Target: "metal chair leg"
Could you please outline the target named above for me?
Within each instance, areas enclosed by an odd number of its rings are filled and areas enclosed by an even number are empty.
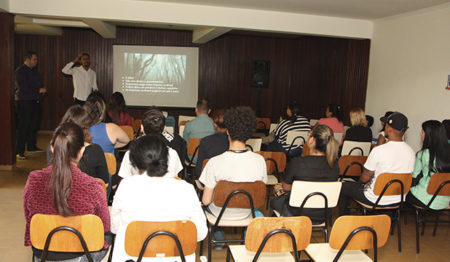
[[[416,253],[420,253],[419,230],[419,211],[417,208],[415,213],[416,222],[415,220],[416,224]]]
[[[230,260],[231,252],[229,248],[228,249],[227,251],[226,262],[230,262]]]
[[[212,260],[212,240],[211,242],[212,238],[212,232],[211,228],[209,228],[208,241],[208,262],[211,262]]]
[[[436,236],[436,232],[439,221],[440,214],[439,211],[436,215],[436,220],[434,225],[433,236]]]
[[[401,224],[400,213],[400,209],[398,209],[397,214],[397,218],[398,234],[398,249],[400,253],[402,251],[401,244]]]

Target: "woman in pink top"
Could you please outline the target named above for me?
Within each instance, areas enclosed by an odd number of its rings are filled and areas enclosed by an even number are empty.
[[[111,118],[113,122],[120,126],[132,126],[132,117],[125,111],[127,111],[127,107],[123,96],[120,92],[117,92],[113,93],[109,101],[108,106],[108,114],[110,118]]]
[[[344,114],[343,113],[342,107],[339,105],[334,104],[330,104],[327,106],[326,113],[326,118],[322,118],[318,121],[318,125],[326,125],[328,126],[332,129],[334,133],[341,133],[342,135],[341,143],[342,145],[344,131],[343,118]]]

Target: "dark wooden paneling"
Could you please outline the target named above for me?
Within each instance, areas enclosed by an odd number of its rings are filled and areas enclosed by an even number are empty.
[[[295,38],[280,38],[234,34],[228,34],[202,45],[192,44],[192,32],[184,31],[117,27],[117,39],[104,39],[90,29],[63,29],[63,36],[16,35],[16,65],[21,64],[21,56],[24,51],[31,49],[39,53],[40,59],[38,70],[42,73],[49,92],[44,102],[43,129],[54,129],[67,108],[71,105],[73,90],[71,78],[63,75],[60,69],[80,52],[87,52],[91,54],[92,67],[97,73],[99,88],[107,99],[111,95],[113,82],[112,48],[113,44],[179,46],[199,46],[199,97],[207,97],[214,108],[226,108],[231,106],[246,105],[256,108],[259,99],[261,106],[261,116],[271,117],[274,121],[284,114],[287,105],[292,101],[299,101],[303,106],[303,114],[307,117],[319,118],[324,115],[326,103],[341,103],[347,113],[354,106],[364,107],[365,101],[370,41],[306,36]],[[267,60],[271,61],[269,89],[258,89],[250,86],[252,64],[254,60]],[[166,109],[172,115],[184,114],[193,115],[195,111],[187,109]],[[141,116],[143,109],[130,109],[131,113],[137,117]]]

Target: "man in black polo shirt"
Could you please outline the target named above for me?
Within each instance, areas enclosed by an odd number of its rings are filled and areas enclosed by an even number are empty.
[[[15,99],[17,104],[18,126],[18,132],[16,150],[19,159],[26,159],[24,154],[26,145],[28,153],[40,152],[44,152],[36,146],[36,134],[39,127],[40,111],[40,98],[42,94],[46,93],[46,90],[43,86],[42,78],[36,70],[36,66],[38,62],[38,58],[36,52],[28,51],[25,55],[24,64],[17,68],[15,75]]]

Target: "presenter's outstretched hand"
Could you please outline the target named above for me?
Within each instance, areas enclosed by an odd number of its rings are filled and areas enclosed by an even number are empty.
[[[81,53],[77,55],[77,57],[72,61],[75,63],[81,63],[81,59],[82,55]]]

